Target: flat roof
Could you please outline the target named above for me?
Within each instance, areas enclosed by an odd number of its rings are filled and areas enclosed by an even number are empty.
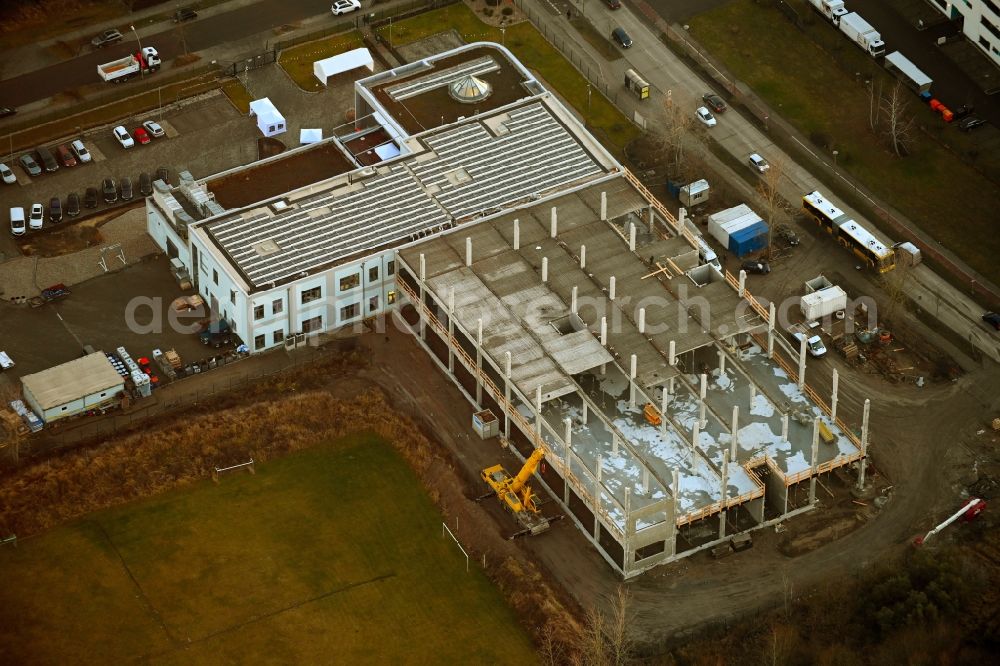
[[[600,176],[619,166],[592,138],[584,136],[559,102],[547,94],[405,139],[407,154],[378,166],[363,168],[238,211],[233,211],[196,225],[229,259],[253,290],[282,283],[343,262],[350,258],[418,239],[481,215],[488,214]]]
[[[46,410],[63,405],[83,397],[124,385],[124,379],[119,375],[103,352],[96,352],[80,358],[21,378],[23,388],[32,395],[39,408]]]

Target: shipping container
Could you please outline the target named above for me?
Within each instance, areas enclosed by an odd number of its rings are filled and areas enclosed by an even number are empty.
[[[766,223],[753,211],[745,203],[735,207],[710,215],[708,221],[708,229],[711,236],[738,257],[742,257],[765,248],[767,244],[768,228]]]
[[[803,315],[807,321],[814,321],[830,315],[847,307],[847,294],[838,286],[833,286],[801,296],[800,307]]]

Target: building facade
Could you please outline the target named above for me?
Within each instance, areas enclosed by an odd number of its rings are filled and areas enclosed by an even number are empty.
[[[951,20],[961,20],[963,33],[967,38],[984,52],[996,65],[1000,67],[1000,4],[995,0],[927,0]]]

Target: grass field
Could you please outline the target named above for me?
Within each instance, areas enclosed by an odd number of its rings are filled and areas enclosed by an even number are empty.
[[[917,133],[910,156],[901,159],[890,154],[885,140],[868,130],[868,92],[855,79],[855,73],[886,78],[886,91],[894,80],[839,33],[826,25],[801,2],[792,2],[801,15],[816,17],[805,32],[798,31],[775,9],[746,0],[734,0],[690,20],[691,33],[730,70],[813,142],[827,145],[826,159],[832,161],[831,150],[838,149],[840,168],[850,172],[887,203],[898,208],[914,222],[985,275],[996,275],[995,257],[1000,248],[1000,238],[992,231],[996,218],[1000,188],[961,161],[957,155],[928,136]],[[977,137],[961,136],[956,127],[948,127],[907,91],[910,112],[934,135],[945,133],[957,144],[956,150]],[[989,156],[981,158],[986,169]]]
[[[611,150],[621,156],[625,146],[640,134],[639,129],[605,98],[596,92],[591,95],[588,112],[588,81],[547,41],[530,22],[526,21],[507,27],[503,35],[500,29],[484,24],[466,4],[457,4],[424,13],[412,18],[392,23],[390,40],[395,47],[411,43],[453,28],[466,42],[487,41],[502,43],[528,68],[536,72],[582,116],[586,117],[590,128]],[[389,27],[379,28],[380,35],[389,42]]]
[[[256,475],[238,473],[223,477],[219,485],[206,482],[97,514],[0,550],[0,568],[5,574],[0,590],[0,663],[118,663],[139,660],[161,663],[468,663],[535,662],[532,645],[499,593],[474,564],[467,575],[463,558],[451,540],[441,536],[440,516],[408,466],[387,443],[372,436],[351,436],[257,466]]]
[[[326,88],[316,78],[313,72],[313,62],[320,60],[364,46],[363,38],[358,30],[343,34],[339,34],[323,39],[303,44],[282,50],[278,62],[301,89],[311,92],[315,92]]]

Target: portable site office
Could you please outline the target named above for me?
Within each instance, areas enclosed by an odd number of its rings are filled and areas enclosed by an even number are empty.
[[[87,410],[106,407],[116,402],[124,391],[124,378],[119,375],[103,352],[96,352],[80,358],[21,378],[25,402],[47,423],[78,414]]]

